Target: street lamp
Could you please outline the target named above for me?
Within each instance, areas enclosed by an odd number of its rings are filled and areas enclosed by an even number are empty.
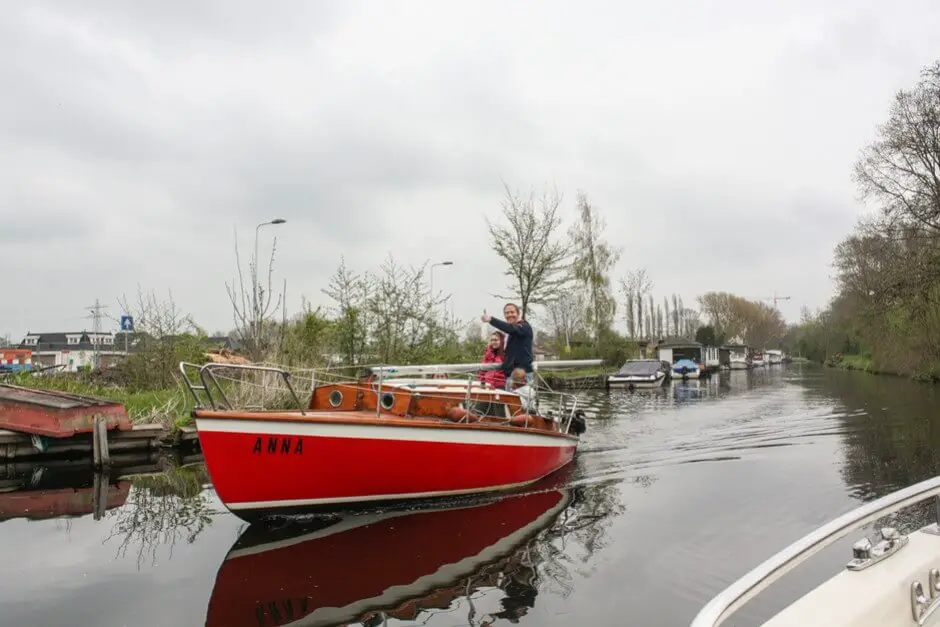
[[[254,245],[253,274],[252,280],[253,294],[252,302],[253,310],[253,316],[257,316],[256,325],[257,323],[256,336],[254,339],[256,343],[260,341],[261,333],[261,316],[258,311],[258,239],[260,228],[269,225],[278,225],[283,224],[287,221],[280,218],[276,218],[267,222],[261,223],[256,226]]]
[[[449,266],[453,265],[453,261],[444,261],[442,262],[435,263],[430,266],[430,270],[429,272],[430,276],[429,280],[430,284],[430,291],[432,314],[432,320],[434,317],[434,301],[435,295],[433,289],[433,284],[434,268],[437,266]]]
[[[432,301],[434,297],[433,286],[434,267],[439,266],[448,266],[453,265],[453,261],[444,261],[442,262],[435,263],[430,266],[430,272],[429,270],[430,278],[430,289]]]

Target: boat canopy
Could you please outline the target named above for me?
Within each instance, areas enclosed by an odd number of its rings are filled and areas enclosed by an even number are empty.
[[[617,373],[618,376],[648,376],[662,369],[663,365],[661,361],[657,360],[631,360],[624,363],[624,364]]]

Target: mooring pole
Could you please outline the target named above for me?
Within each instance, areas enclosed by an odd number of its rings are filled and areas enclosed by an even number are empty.
[[[96,468],[106,467],[110,465],[110,459],[107,435],[106,420],[104,416],[98,415],[94,418],[93,433],[93,454],[94,464]]]

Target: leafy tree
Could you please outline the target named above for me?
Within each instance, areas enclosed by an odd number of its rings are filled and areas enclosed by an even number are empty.
[[[571,271],[575,279],[583,288],[588,296],[586,312],[586,320],[592,329],[596,344],[600,343],[602,331],[612,326],[617,303],[611,293],[609,273],[620,258],[621,250],[610,246],[603,237],[605,225],[604,221],[583,192],[579,192],[577,201],[579,219],[570,230],[571,248],[574,252]]]

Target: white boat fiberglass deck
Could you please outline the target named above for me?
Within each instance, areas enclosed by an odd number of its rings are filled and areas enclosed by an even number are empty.
[[[763,624],[769,627],[902,627],[940,625],[940,541],[940,524],[935,522],[907,535],[900,534],[893,528],[883,527],[875,539],[863,538],[853,545],[854,557],[848,562],[845,569],[797,600]],[[713,598],[693,620],[690,627],[714,627],[721,624],[741,606],[801,562],[838,539],[859,528],[896,511],[934,497],[940,521],[940,477],[935,477],[868,503],[829,522],[803,537],[762,563]]]

